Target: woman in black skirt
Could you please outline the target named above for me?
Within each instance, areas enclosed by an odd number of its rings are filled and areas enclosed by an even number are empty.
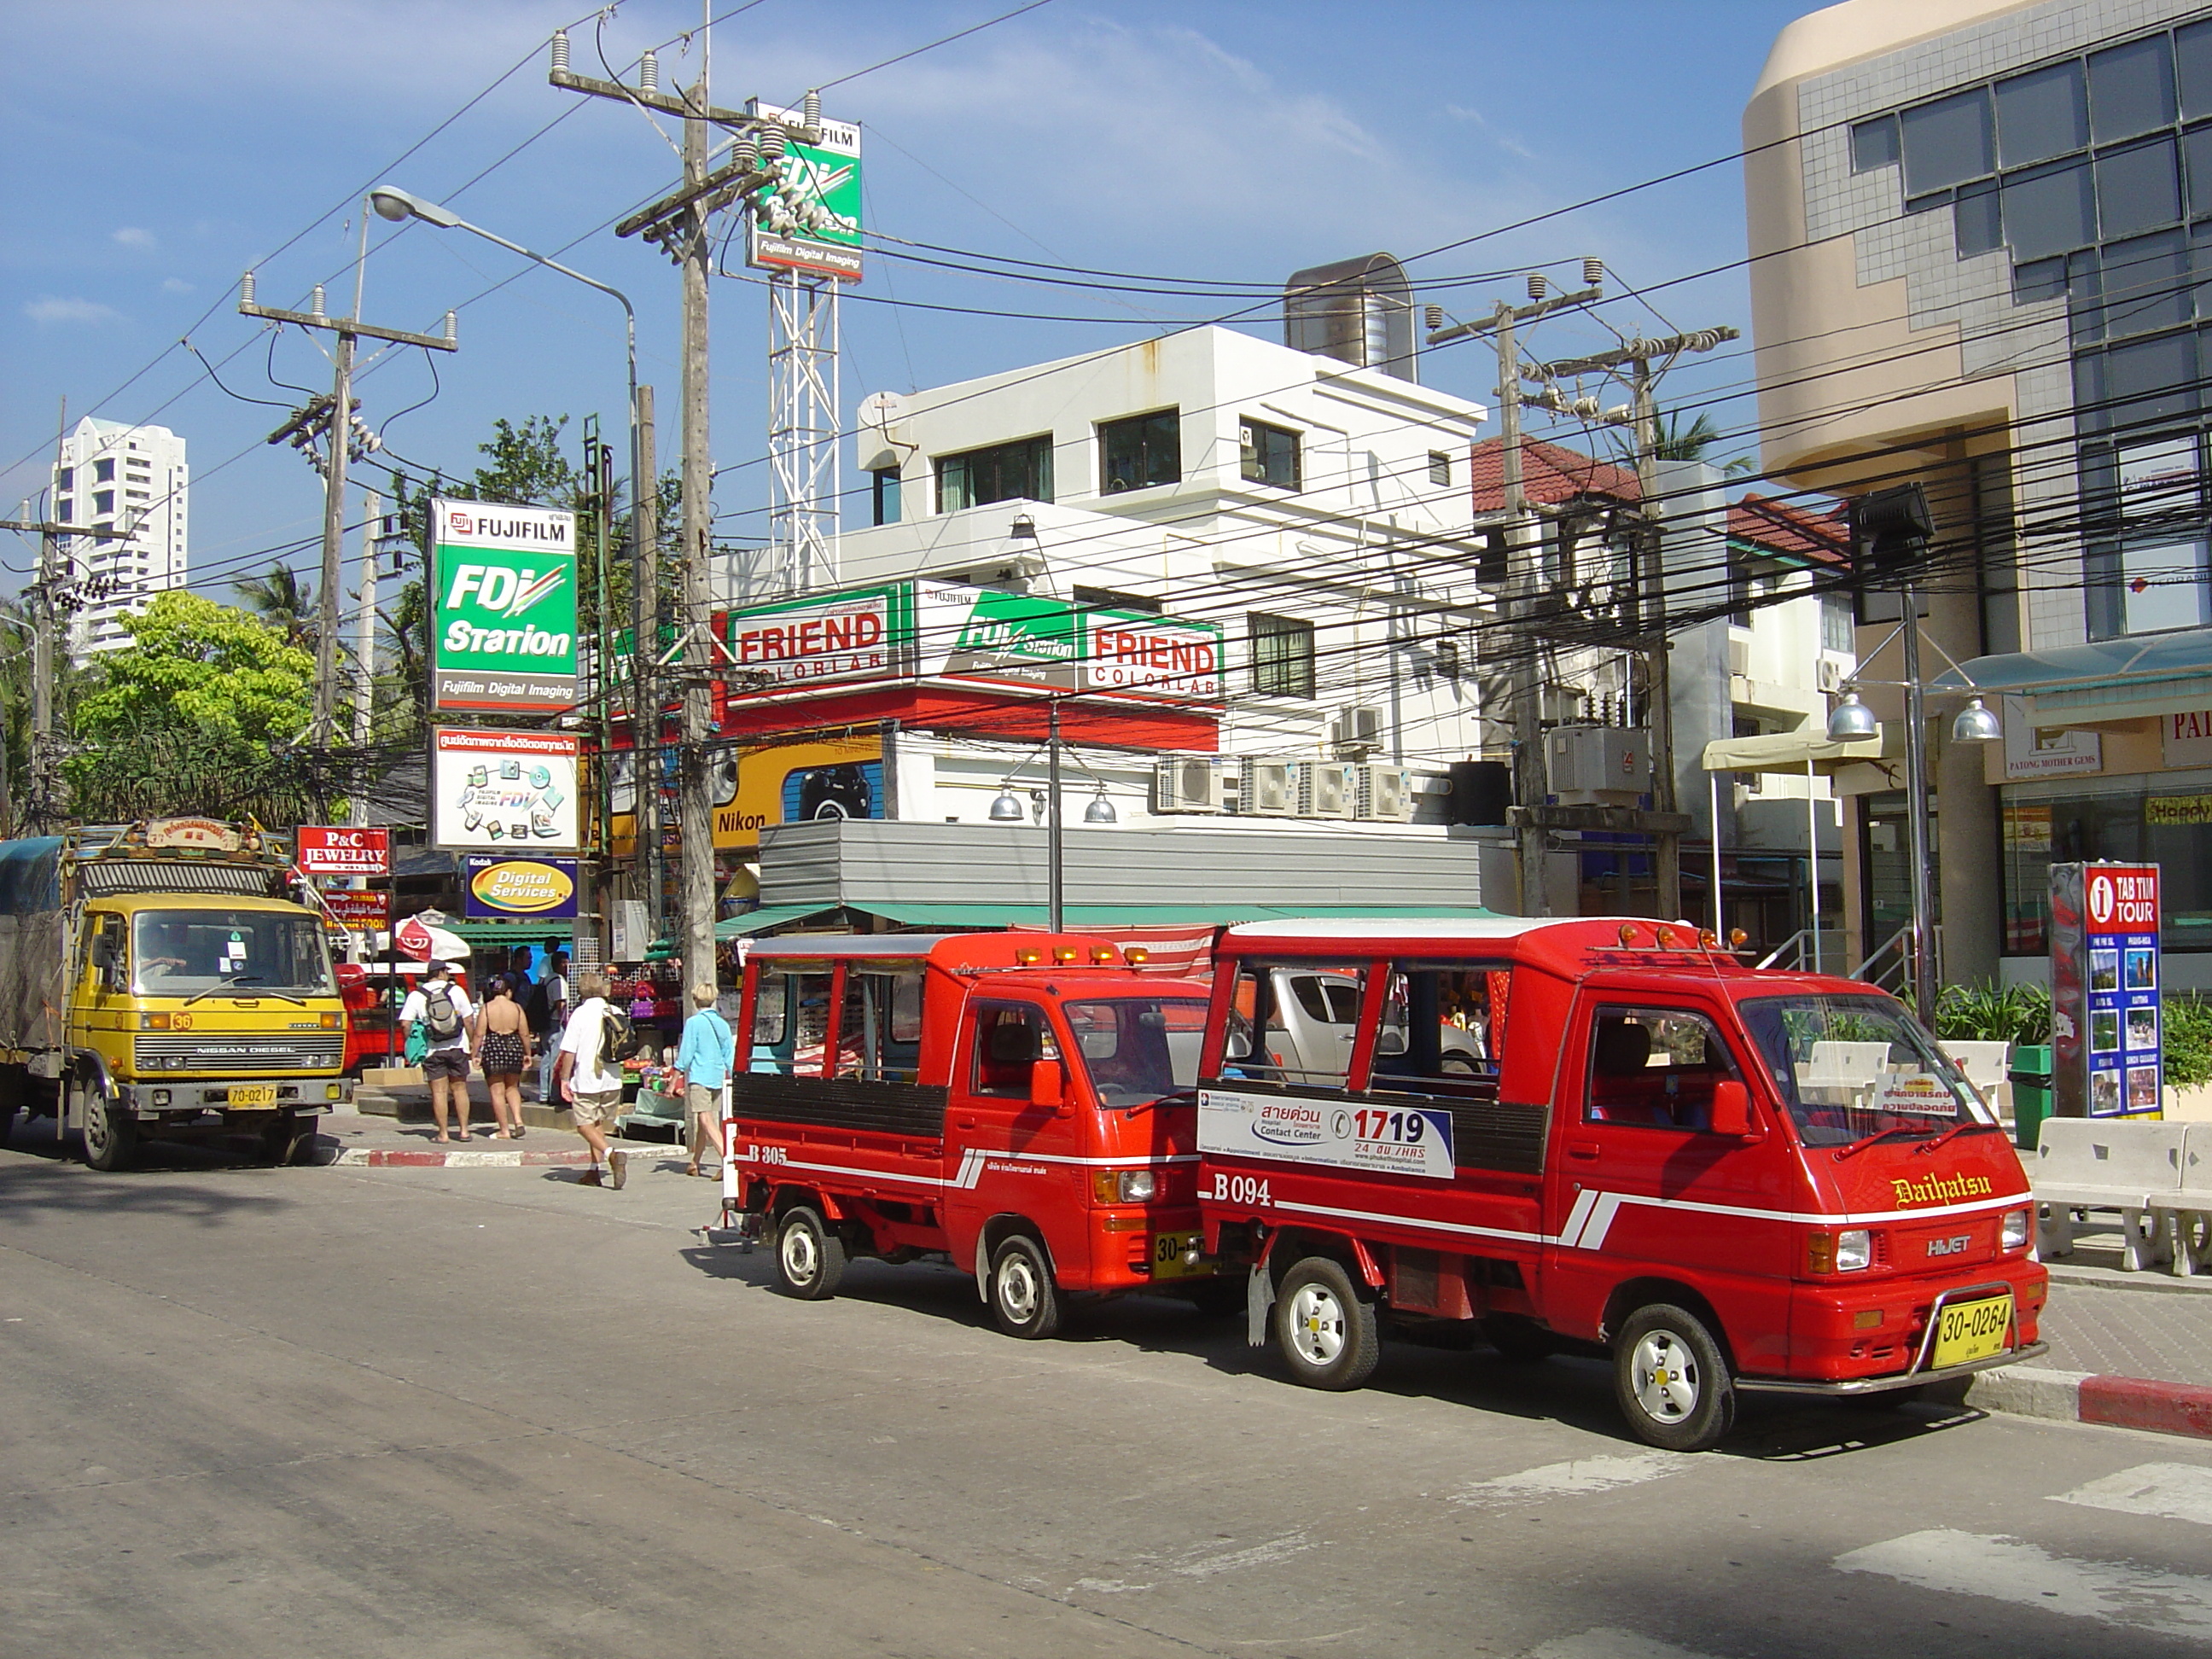
[[[522,1139],[525,1134],[520,1078],[531,1059],[532,1042],[525,1011],[516,996],[516,980],[510,975],[499,975],[489,981],[484,1006],[476,1024],[476,1055],[483,1067],[497,1127],[493,1139]]]

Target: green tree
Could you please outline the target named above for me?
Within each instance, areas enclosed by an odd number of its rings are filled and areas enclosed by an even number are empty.
[[[316,589],[294,568],[274,562],[262,575],[240,579],[232,584],[232,592],[247,609],[281,631],[289,642],[313,651],[318,634]]]
[[[1709,461],[1711,451],[1724,437],[1708,411],[1698,411],[1686,426],[1682,411],[1661,411],[1656,418],[1655,459],[1668,461]],[[1748,456],[1738,456],[1719,465],[1724,475],[1734,475],[1754,471],[1754,463]],[[1613,440],[1624,464],[1633,465],[1635,453],[1632,441],[1617,433]]]

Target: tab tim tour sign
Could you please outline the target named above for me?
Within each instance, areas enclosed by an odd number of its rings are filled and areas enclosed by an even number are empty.
[[[574,514],[566,511],[438,499],[431,503],[433,533],[430,579],[432,700],[434,709],[546,713],[568,709],[576,702],[577,566]]]

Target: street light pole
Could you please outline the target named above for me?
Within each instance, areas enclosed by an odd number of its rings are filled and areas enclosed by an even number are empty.
[[[1935,957],[1934,902],[1929,842],[1929,788],[1917,592],[1909,583],[1901,589],[1903,616],[1902,650],[1905,707],[1908,785],[1908,856],[1913,940],[1911,981],[1918,1018],[1933,1026],[1938,975]]]
[[[1057,696],[1048,701],[1048,779],[1047,787],[1048,858],[1048,932],[1056,935],[1063,930],[1064,909],[1064,862],[1060,705]]]

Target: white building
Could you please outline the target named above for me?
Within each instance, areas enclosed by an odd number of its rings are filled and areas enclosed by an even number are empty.
[[[78,653],[109,649],[130,642],[121,618],[143,611],[154,594],[184,584],[188,566],[189,475],[185,440],[159,425],[133,427],[87,416],[64,439],[53,475],[53,517],[58,522],[100,529],[133,527],[127,538],[70,538],[63,544],[71,580],[104,580],[106,593],[79,611],[72,627],[71,648]]]

